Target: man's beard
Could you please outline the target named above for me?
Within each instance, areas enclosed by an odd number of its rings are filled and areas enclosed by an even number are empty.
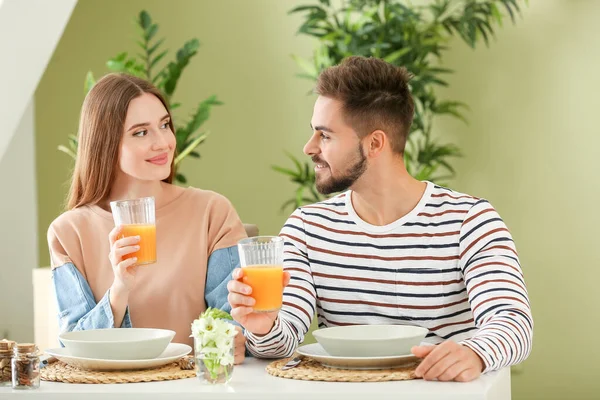
[[[358,160],[352,165],[346,169],[342,176],[338,177],[334,177],[331,173],[331,168],[330,171],[330,178],[321,180],[316,179],[316,188],[320,193],[325,195],[345,191],[355,183],[358,178],[360,178],[365,171],[367,166],[367,160],[362,148],[359,143],[358,150]],[[318,157],[313,157],[313,162],[318,164],[323,163]]]

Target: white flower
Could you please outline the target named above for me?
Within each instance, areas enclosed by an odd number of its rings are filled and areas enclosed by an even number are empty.
[[[200,329],[203,333],[208,334],[210,334],[216,332],[216,326],[218,322],[211,317],[205,317],[207,318],[202,318],[200,321]]]
[[[220,361],[219,359],[221,365],[224,366],[232,365],[234,362],[234,358],[233,354],[229,353],[227,353],[220,357]]]
[[[204,355],[219,354],[220,354],[220,350],[216,347],[212,346],[206,346],[201,349],[200,353]]]
[[[220,320],[216,319],[218,320],[214,320],[213,331],[215,335],[219,337],[224,335],[224,332],[226,328],[225,325],[226,324],[224,321]]]
[[[238,332],[234,325],[230,323],[226,323],[225,333],[228,337],[233,338],[237,335]]]
[[[191,333],[190,337],[200,337],[202,333],[200,329],[201,320],[197,319],[193,321],[191,325],[192,335]]]
[[[216,321],[211,317],[205,317],[200,319],[194,320],[192,324],[192,337],[201,337],[208,334],[209,335],[215,332],[215,325]]]
[[[233,347],[234,343],[232,338],[228,337],[224,336],[226,337],[221,337],[217,338],[216,342],[216,346],[220,351],[222,354],[229,353]]]
[[[218,336],[217,334],[213,332],[214,333],[204,334],[199,337],[200,342],[203,347],[206,346],[213,345],[213,347],[216,340],[217,340]]]

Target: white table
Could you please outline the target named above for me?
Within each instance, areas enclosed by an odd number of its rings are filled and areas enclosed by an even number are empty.
[[[466,383],[442,382],[430,382],[419,380],[372,383],[345,383],[302,381],[274,377],[264,372],[268,361],[248,358],[244,364],[236,367],[231,381],[228,386],[215,386],[203,384],[196,378],[191,379],[157,382],[125,384],[72,384],[41,381],[40,389],[27,391],[15,391],[9,388],[0,388],[0,399],[86,400],[107,399],[145,400],[170,398],[179,400],[190,399],[199,400],[318,400],[322,399],[331,400],[385,400],[389,399],[436,400],[509,400],[511,396],[510,391],[510,370],[506,368],[500,371],[487,374],[472,382]]]

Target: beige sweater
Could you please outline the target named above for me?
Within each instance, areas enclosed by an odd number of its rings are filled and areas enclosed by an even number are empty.
[[[232,205],[225,197],[210,191],[188,188],[176,199],[156,210],[157,240],[157,263],[139,267],[136,274],[136,282],[128,303],[132,326],[170,329],[176,331],[175,342],[192,344],[190,325],[206,307],[204,295],[208,259],[213,251],[233,246],[246,235],[242,224]],[[110,251],[108,236],[114,225],[111,213],[97,206],[86,206],[63,213],[53,222],[47,232],[53,270],[69,263],[73,264],[88,283],[96,301],[100,301],[112,284],[114,277],[108,255]]]

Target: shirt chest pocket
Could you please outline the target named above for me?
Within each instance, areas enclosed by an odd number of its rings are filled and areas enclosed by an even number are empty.
[[[398,269],[396,275],[396,306],[397,318],[403,323],[412,324],[432,329],[443,323],[445,319],[462,310],[466,297],[466,293],[459,269],[452,265],[438,266],[432,263],[412,268]]]

